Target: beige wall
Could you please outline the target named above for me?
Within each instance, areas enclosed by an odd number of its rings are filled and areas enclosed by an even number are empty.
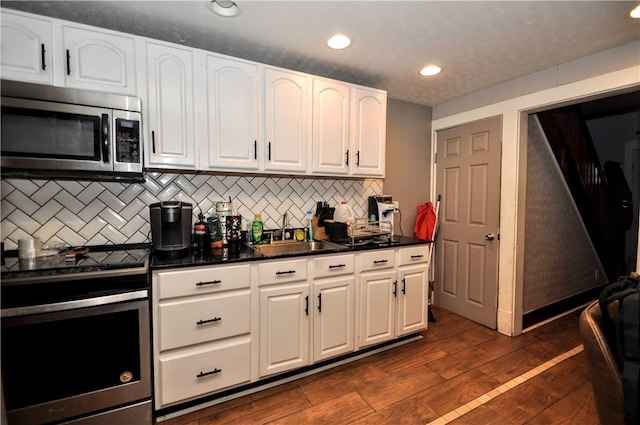
[[[431,146],[431,130],[432,108],[394,99],[388,99],[387,110],[386,165],[384,184],[384,194],[393,196],[393,201],[398,201],[401,214],[402,233],[406,236],[413,236],[413,228],[417,214],[418,206],[430,200]],[[400,228],[396,224],[396,233],[400,234]],[[396,215],[396,222],[401,216]]]

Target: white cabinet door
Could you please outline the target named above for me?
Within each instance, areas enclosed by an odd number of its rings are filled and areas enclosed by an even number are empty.
[[[390,340],[395,337],[395,324],[396,308],[397,286],[396,274],[395,270],[389,270],[380,272],[364,273],[360,275],[360,324],[359,347],[371,345]]]
[[[265,68],[263,84],[264,100],[264,143],[265,155],[263,167],[265,171],[277,171],[295,173],[305,173],[307,169],[308,158],[307,149],[311,135],[310,77],[299,73],[269,68]]]
[[[319,79],[313,79],[313,103],[312,172],[316,174],[344,175],[348,174],[349,150],[350,94],[350,88],[349,84]]]
[[[309,364],[310,327],[309,312],[309,283],[267,287],[259,288],[260,316],[260,342],[259,369],[261,377],[278,373],[304,366]]]
[[[13,14],[3,9],[0,23],[1,53],[0,61],[2,78],[15,80],[53,85],[53,65],[52,61],[53,45],[52,41],[53,27],[50,20]]]
[[[151,167],[168,168],[182,168],[193,169],[196,165],[195,105],[193,67],[193,49],[171,47],[149,42],[146,45],[147,83],[147,90],[148,100],[144,109],[147,117],[146,124],[148,162]]]
[[[362,176],[383,177],[385,172],[386,128],[386,107],[387,101],[385,92],[379,90],[354,87],[352,95],[353,103],[352,111],[353,115],[352,136],[352,147],[354,158],[350,159],[350,173],[355,176]]]
[[[83,89],[88,89],[116,93],[137,95],[135,64],[135,40],[133,36],[117,35],[96,29],[89,30],[64,24],[62,24],[63,50],[57,53],[62,56],[60,61],[63,65],[65,86]]]
[[[207,88],[208,110],[207,119],[209,127],[208,133],[207,162],[202,168],[225,170],[258,170],[259,166],[258,156],[259,104],[258,79],[258,68],[256,64],[209,55],[207,59]]]
[[[405,267],[401,267],[399,271],[398,295],[397,336],[419,331],[426,329],[428,325],[428,268],[425,264],[421,266]]]
[[[354,351],[354,295],[355,277],[349,276],[340,278],[327,279],[314,283],[314,361],[318,361]]]

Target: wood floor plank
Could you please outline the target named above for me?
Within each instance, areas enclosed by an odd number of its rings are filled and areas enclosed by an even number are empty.
[[[429,362],[427,366],[432,370],[437,373],[445,379],[449,379],[485,364],[496,359],[496,356],[474,346],[468,348],[445,357]]]
[[[510,337],[496,332],[492,337],[492,338],[483,343],[476,345],[480,348],[499,357],[518,350],[540,340],[531,334],[523,334],[516,337]]]
[[[300,387],[313,406],[324,402],[330,399],[338,397],[354,391],[360,387],[369,385],[383,381],[388,378],[388,375],[376,365],[372,363],[368,363],[360,366],[347,369],[321,377],[317,377],[314,381],[307,383]]]
[[[388,373],[393,373],[419,366],[427,364],[447,356],[447,353],[438,346],[433,344],[429,345],[417,345],[412,347],[408,347],[404,350],[399,350],[386,356],[382,356],[375,360],[375,364],[380,368]],[[407,343],[407,346],[412,345]]]
[[[485,405],[515,425],[519,425],[524,424],[549,407],[559,400],[557,393],[552,392],[546,387],[534,382],[533,378],[524,385],[518,386],[488,402]]]
[[[348,424],[358,419],[373,413],[373,410],[359,394],[354,391],[344,395],[320,404],[269,422],[270,425],[285,425],[290,424],[297,425],[304,424],[325,425]]]
[[[476,370],[472,370],[441,383],[417,394],[417,398],[423,401],[430,407],[442,415],[446,414],[490,391],[497,387],[500,383],[495,379]]]
[[[532,379],[535,383],[538,379],[542,385],[548,387],[548,390],[553,392],[560,397],[564,397],[569,393],[573,391],[586,382],[589,382],[589,378],[588,371],[577,361],[572,358],[569,358],[545,372]]]
[[[571,418],[576,423],[587,425],[597,425],[599,421],[597,410],[592,387],[590,382],[586,382],[550,408],[556,413],[564,415]]]
[[[442,377],[425,366],[418,366],[413,369],[390,374],[388,378],[358,388],[358,393],[377,411],[389,406],[399,401],[412,396],[429,388],[436,387],[444,381]]]
[[[378,411],[354,422],[350,425],[396,425],[400,424],[407,425],[423,425],[438,418],[440,415],[416,397],[410,397]]]
[[[499,382],[504,383],[533,369],[544,363],[540,358],[528,351],[521,349],[497,358],[484,364],[479,366],[477,369],[487,375],[491,376]]]
[[[298,387],[282,392],[223,411],[213,415],[200,418],[199,425],[261,424],[282,418],[310,407],[312,406]]]
[[[481,406],[449,423],[449,425],[513,425],[512,423],[493,410],[488,408],[485,406]]]

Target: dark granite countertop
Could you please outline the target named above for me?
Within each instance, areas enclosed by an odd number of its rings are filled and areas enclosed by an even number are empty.
[[[151,270],[161,270],[173,268],[190,267],[226,264],[283,258],[304,257],[316,255],[325,255],[339,253],[359,252],[359,251],[401,247],[415,245],[426,244],[430,244],[431,242],[420,241],[412,237],[398,236],[394,236],[392,243],[370,244],[353,247],[349,247],[345,246],[343,250],[285,254],[276,256],[266,256],[259,253],[244,244],[240,244],[240,251],[236,254],[230,254],[227,248],[214,249],[210,252],[202,252],[172,253],[172,255],[160,254],[152,251],[150,263]]]

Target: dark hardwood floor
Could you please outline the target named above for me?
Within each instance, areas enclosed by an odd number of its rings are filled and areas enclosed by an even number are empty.
[[[595,425],[599,422],[578,329],[578,311],[532,330],[518,337],[510,338],[437,307],[432,310],[437,322],[430,323],[423,339],[310,376],[162,422],[162,425],[271,424],[435,424],[473,425],[496,424],[558,424]]]

